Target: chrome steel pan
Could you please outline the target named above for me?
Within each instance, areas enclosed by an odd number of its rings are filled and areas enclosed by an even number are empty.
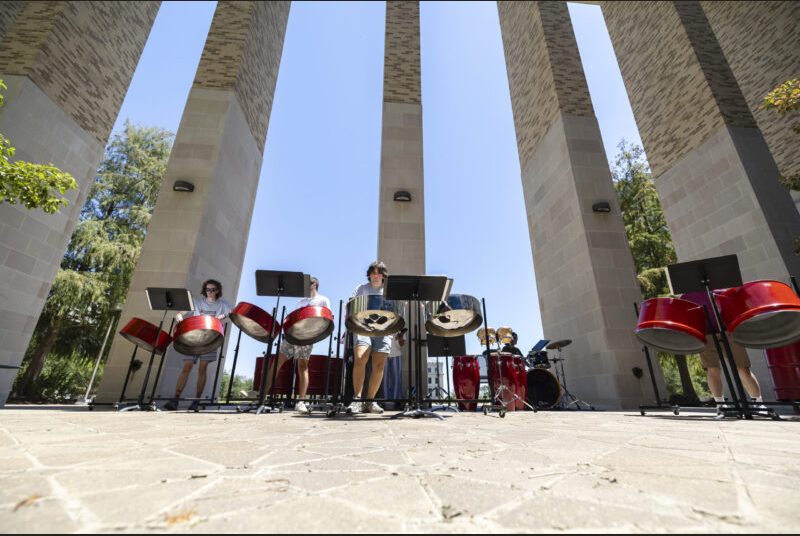
[[[363,336],[377,337],[395,334],[405,327],[406,303],[397,301],[389,300],[379,295],[362,295],[350,299],[347,305],[347,311],[345,323],[348,330]]]
[[[427,332],[436,336],[445,337],[454,337],[466,334],[480,327],[483,321],[480,301],[473,296],[461,294],[452,294],[444,301],[438,301],[428,302],[425,307]]]

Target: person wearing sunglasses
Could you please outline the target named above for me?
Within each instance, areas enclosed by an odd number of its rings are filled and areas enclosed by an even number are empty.
[[[181,322],[187,317],[202,315],[211,315],[223,321],[233,308],[228,301],[222,298],[222,284],[218,281],[210,279],[203,283],[201,290],[201,297],[194,296],[194,311],[175,314],[176,322]],[[198,373],[196,391],[196,398],[201,398],[206,382],[208,364],[217,360],[217,351],[205,354],[193,356],[184,356],[183,367],[178,378],[176,386],[175,397],[164,405],[164,410],[177,410],[179,399],[185,387],[188,377],[192,370],[194,364],[198,363]],[[190,412],[196,410],[199,404],[198,400],[193,400],[189,408]]]

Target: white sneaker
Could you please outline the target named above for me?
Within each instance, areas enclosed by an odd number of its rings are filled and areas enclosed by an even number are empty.
[[[295,405],[295,411],[302,413],[309,413],[311,412],[309,407],[302,401],[298,401]]]
[[[368,403],[364,403],[363,411],[366,413],[373,413],[380,414],[384,413],[384,409],[376,402],[370,402]]]
[[[350,405],[346,408],[347,413],[354,414],[361,413],[362,409],[362,404],[359,398],[354,398]]]

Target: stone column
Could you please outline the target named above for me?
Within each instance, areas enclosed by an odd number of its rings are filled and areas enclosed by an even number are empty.
[[[221,1],[217,7],[192,88],[182,117],[157,203],[134,275],[120,323],[121,327],[134,316],[158,324],[162,314],[149,310],[145,294],[146,287],[183,287],[198,295],[202,281],[212,278],[222,282],[225,298],[232,302],[237,294],[261,165],[289,9],[289,2],[243,2]],[[98,402],[114,402],[119,398],[133,346],[119,335],[114,339],[97,398]],[[167,354],[163,379],[157,395],[172,396],[183,357],[171,350]],[[144,367],[132,377],[126,394],[133,395],[139,392],[144,374]],[[176,179],[194,183],[194,191],[190,193],[173,191]],[[209,366],[204,396],[210,396],[216,365]],[[184,390],[184,396],[194,397],[196,366]]]
[[[562,2],[502,2],[498,5],[522,175],[522,179],[544,334],[550,340],[570,339],[574,342],[564,350],[567,385],[573,394],[596,405],[608,408],[631,407],[653,399],[650,377],[637,379],[632,372],[634,366],[646,369],[640,345],[633,336],[635,317],[633,303],[641,298],[596,118],[593,110],[566,4]],[[611,205],[611,213],[593,213],[592,204],[603,200]]]
[[[425,270],[424,184],[423,175],[419,5],[418,1],[393,1],[386,4],[386,27],[381,161],[379,211],[378,257],[386,263],[391,274],[424,275]],[[411,196],[411,202],[393,201],[397,191],[407,191]],[[403,357],[403,392],[408,388],[406,361]]]
[[[37,163],[51,163],[74,176],[80,187],[67,194],[69,205],[58,214],[48,215],[40,211],[0,203],[0,365],[11,367],[20,365],[101,158],[107,141],[158,9],[159,2],[2,2],[0,6],[0,76],[8,87],[5,104],[0,111],[0,131],[18,149],[14,158]],[[17,372],[14,368],[0,368],[0,405],[6,400]]]
[[[774,111],[762,109],[763,98],[771,90],[788,79],[800,77],[800,3],[787,1],[723,2],[701,1],[701,5],[721,49],[777,165],[787,175],[800,172],[800,139],[790,126],[797,121],[788,116],[781,116]],[[795,201],[800,203],[800,192],[795,192]]]
[[[738,257],[744,281],[759,279],[776,279],[788,282],[789,276],[800,274],[800,260],[793,252],[792,242],[800,233],[800,217],[787,190],[778,183],[775,162],[748,104],[699,2],[603,2],[603,8],[607,24],[679,260],[684,261],[734,254]],[[761,351],[750,353],[753,366],[765,394],[769,395],[771,381]],[[796,43],[786,42],[788,48],[796,47]],[[741,14],[749,22],[754,18]],[[736,35],[737,41],[747,37]]]

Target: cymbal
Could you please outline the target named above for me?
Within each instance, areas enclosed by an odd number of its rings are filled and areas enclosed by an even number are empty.
[[[548,350],[557,350],[561,348],[565,347],[571,344],[572,340],[568,339],[564,339],[566,340],[561,340],[553,342],[546,346],[547,351]]]

